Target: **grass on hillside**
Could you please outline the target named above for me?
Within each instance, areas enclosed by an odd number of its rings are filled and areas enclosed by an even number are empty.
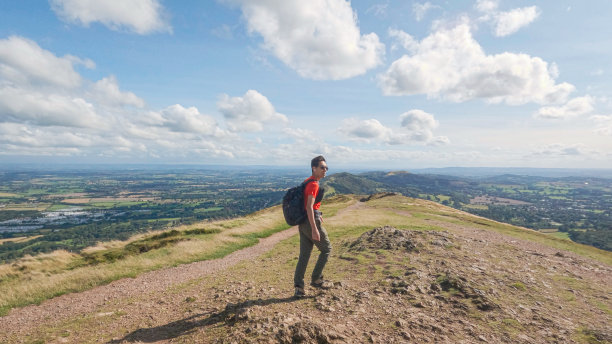
[[[0,265],[0,288],[7,291],[0,295],[0,316],[5,314],[12,308],[40,302],[65,293],[82,291],[125,277],[133,277],[145,272],[191,262],[222,257],[236,250],[256,244],[260,239],[287,228],[278,205],[241,218],[176,227],[163,232],[138,235],[125,242],[115,241],[101,243],[78,254],[61,251],[34,257],[27,257],[11,264]],[[376,199],[364,203],[356,201],[357,197],[341,195],[325,201],[322,210],[324,214],[324,225],[334,229],[329,231],[331,240],[356,238],[364,232],[382,224],[402,229],[425,230],[443,230],[436,223],[445,222],[488,229],[565,250],[596,259],[610,265],[612,261],[610,253],[533,231],[481,218],[432,202],[398,196],[393,196]],[[349,212],[339,212],[351,204],[357,207]]]
[[[79,254],[60,251],[21,259],[11,264],[0,265],[0,288],[8,291],[0,295],[0,316],[6,314],[12,308],[39,303],[47,299],[67,293],[82,291],[126,277],[134,277],[145,272],[197,261],[220,258],[239,249],[254,245],[258,240],[288,228],[280,212],[280,206],[260,211],[242,218],[183,226],[160,232],[138,235],[127,241],[115,241],[100,243],[96,246],[85,249]]]
[[[103,308],[87,315],[65,320],[61,324],[42,328],[29,339],[49,342],[66,337],[72,342],[86,342],[108,340],[118,335],[107,329],[121,322],[121,334],[130,333],[135,337],[126,337],[131,341],[145,340],[138,335],[154,333],[170,334],[169,339],[183,342],[204,341],[228,337],[245,328],[239,323],[221,321],[210,324],[203,321],[206,315],[203,310],[220,309],[227,305],[244,304],[256,313],[255,319],[273,318],[278,314],[322,314],[316,298],[293,302],[265,302],[269,300],[281,300],[291,295],[292,277],[298,256],[299,236],[293,236],[276,245],[272,250],[253,260],[246,260],[224,271],[173,286],[155,298],[166,301],[176,299],[182,302],[157,304],[152,307],[168,307],[169,316],[160,322],[156,318],[139,321],[119,320],[123,315],[140,310],[120,301],[116,304],[110,303]],[[394,196],[356,203],[356,197],[341,196],[323,204],[324,219],[333,247],[333,255],[326,269],[326,277],[332,280],[347,282],[346,286],[333,292],[343,298],[337,302],[332,298],[320,297],[341,312],[359,312],[363,305],[356,303],[341,303],[358,291],[369,290],[372,297],[364,314],[376,314],[381,320],[368,325],[382,333],[393,329],[397,319],[385,314],[390,303],[377,304],[379,298],[372,290],[389,288],[391,281],[403,278],[410,266],[423,273],[429,264],[436,264],[439,257],[426,252],[419,254],[403,254],[382,250],[351,251],[348,245],[365,232],[385,224],[403,229],[439,230],[448,223],[516,234],[498,223],[488,221],[427,201]],[[86,252],[124,248],[130,243],[141,244],[148,241],[201,235],[200,241],[192,241],[201,246],[221,239],[228,240],[233,244],[224,246],[227,250],[234,249],[286,227],[280,214],[280,209],[276,207],[253,214],[248,217],[216,223],[177,228],[161,233],[137,237],[128,243],[105,243]],[[485,275],[475,274],[469,283],[483,290],[490,290],[477,284],[481,276],[504,282],[495,286],[500,295],[489,293],[495,300],[509,309],[519,310],[517,303],[527,305],[537,301],[558,311],[556,301],[547,301],[543,294],[531,293],[533,286],[518,273],[511,278],[507,277],[507,269],[497,276],[493,270]],[[510,341],[531,328],[524,322],[519,322],[510,312],[494,319],[476,309],[474,304],[466,299],[463,304],[477,328],[508,336]],[[575,302],[569,289],[586,290],[585,282],[562,273],[545,277],[555,294],[561,296],[560,304],[567,306]],[[118,267],[121,262],[138,262],[138,258],[148,255],[151,260],[165,260],[177,248],[193,242],[185,239],[162,248],[113,262],[84,267],[83,271],[94,272],[106,266]],[[457,278],[463,276],[448,271],[439,264],[440,274],[432,281],[441,287],[440,297],[457,301],[455,294],[462,294],[463,285]],[[524,232],[522,238],[535,238],[552,247],[558,244],[554,238],[529,230],[514,227],[517,232]],[[591,327],[586,327],[576,331],[572,340],[587,343],[597,336]],[[199,251],[201,260],[207,255],[222,255],[230,252],[209,247]],[[128,302],[141,305],[150,302],[151,295],[139,295]],[[510,270],[522,258],[509,251],[510,261],[503,264]],[[442,247],[450,256],[468,254],[458,247]],[[309,266],[310,272],[318,255],[314,251]],[[212,228],[220,229],[218,233],[196,232]],[[602,304],[596,306],[609,313],[608,305]],[[601,252],[602,257],[611,257],[610,252]],[[518,254],[521,248],[512,247]],[[397,296],[406,300],[407,295]],[[549,309],[543,307],[543,315]]]
[[[531,229],[516,226],[488,219],[467,213],[431,202],[418,199],[410,199],[399,196],[394,196],[381,199],[376,201],[376,208],[393,207],[396,202],[396,208],[414,212],[413,216],[454,223],[460,225],[468,225],[489,230],[491,230],[518,238],[536,242],[555,248],[568,251],[612,265],[612,256],[609,252],[587,245],[581,244],[552,235],[548,235]],[[401,201],[402,198],[407,201]]]
[[[2,244],[6,242],[10,242],[19,243],[25,242],[36,239],[37,238],[42,237],[42,235],[34,235],[36,236],[24,237],[18,237],[12,238],[0,239],[0,244]]]

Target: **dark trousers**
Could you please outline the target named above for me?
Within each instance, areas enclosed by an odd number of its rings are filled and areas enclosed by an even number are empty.
[[[299,225],[300,243],[300,253],[294,276],[294,286],[304,288],[304,277],[310,256],[312,251],[313,245],[317,247],[320,253],[311,276],[311,283],[321,278],[323,270],[326,264],[331,251],[331,244],[326,231],[321,225],[320,218],[316,215],[315,220],[320,236],[320,241],[312,241],[312,232],[310,224],[308,220],[306,222]]]

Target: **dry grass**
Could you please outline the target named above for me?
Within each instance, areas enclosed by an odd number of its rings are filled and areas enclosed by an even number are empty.
[[[38,236],[22,237],[10,238],[4,239],[0,239],[0,244],[2,244],[6,242],[10,242],[19,243],[26,242],[43,236],[41,235],[36,235]]]
[[[157,232],[149,232],[145,234],[136,235],[125,241],[116,240],[104,242],[99,242],[94,246],[88,247],[80,251],[85,254],[88,254],[96,252],[119,248],[124,246],[129,243],[144,237],[144,236],[149,235],[156,233]],[[157,231],[158,233],[162,231]]]
[[[8,279],[13,279],[21,277],[26,277],[29,281],[42,275],[54,273],[62,271],[73,261],[78,257],[78,255],[64,250],[59,250],[49,253],[42,254],[35,256],[26,256],[13,263],[0,265],[0,281]]]
[[[9,204],[5,207],[1,209],[4,210],[12,210],[17,211],[28,210],[45,211],[50,205],[51,207],[51,203],[40,203],[30,204],[27,203],[23,204]]]
[[[259,237],[267,236],[286,227],[279,206],[236,219],[210,222],[206,221],[196,224],[176,227],[171,230],[179,232],[182,240],[165,247],[134,255],[128,255],[112,261],[91,265],[85,261],[84,256],[125,248],[129,244],[150,239],[170,230],[147,233],[134,236],[130,240],[105,242],[86,249],[80,254],[59,251],[34,257],[26,257],[12,264],[0,265],[0,288],[7,291],[0,294],[0,316],[11,308],[38,302],[68,292],[85,290],[124,277],[135,276],[148,271],[206,259],[218,258],[240,248],[256,243]],[[396,196],[385,197],[363,203],[356,201],[357,197],[339,196],[327,201],[322,208],[324,214],[324,226],[328,227],[330,236],[357,236],[364,230],[385,224],[401,228],[428,230],[438,230],[436,223],[445,222],[466,224],[472,226],[484,226],[488,229],[542,243],[556,248],[559,240],[542,234],[479,218],[460,211],[427,201]],[[592,248],[588,248],[564,240],[564,248],[609,263],[611,254]]]
[[[142,201],[153,201],[157,199],[153,197],[129,196],[124,197],[114,197],[92,198],[67,198],[62,200],[61,203],[70,204],[83,204],[103,202],[119,202]]]
[[[0,192],[0,197],[18,197],[18,195],[13,193]]]
[[[257,212],[242,218],[210,222],[205,221],[197,224],[176,227],[171,229],[179,232],[183,240],[168,246],[141,254],[131,255],[105,263],[91,265],[83,258],[88,255],[122,249],[132,243],[145,240],[168,231],[159,231],[136,235],[126,241],[117,241],[103,242],[83,250],[81,254],[59,251],[33,257],[25,257],[11,264],[0,265],[0,287],[8,292],[0,293],[0,316],[11,308],[39,302],[65,293],[85,290],[124,277],[133,277],[145,272],[206,259],[218,258],[238,249],[256,243],[259,237],[269,235],[276,231],[286,228],[279,206]],[[198,231],[203,229],[205,233],[200,235]]]

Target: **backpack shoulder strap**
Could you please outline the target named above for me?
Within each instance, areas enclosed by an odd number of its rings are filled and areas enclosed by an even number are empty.
[[[301,184],[305,187],[307,187],[305,186],[311,182],[315,181],[317,181],[313,178],[309,178]]]

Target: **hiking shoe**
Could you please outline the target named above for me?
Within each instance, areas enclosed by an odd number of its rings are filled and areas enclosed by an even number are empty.
[[[331,281],[325,280],[322,278],[321,278],[316,281],[311,282],[311,286],[316,288],[323,289],[328,289],[332,288],[333,284]]]
[[[304,288],[299,287],[295,287],[295,291],[294,296],[296,298],[302,298],[306,296]]]

